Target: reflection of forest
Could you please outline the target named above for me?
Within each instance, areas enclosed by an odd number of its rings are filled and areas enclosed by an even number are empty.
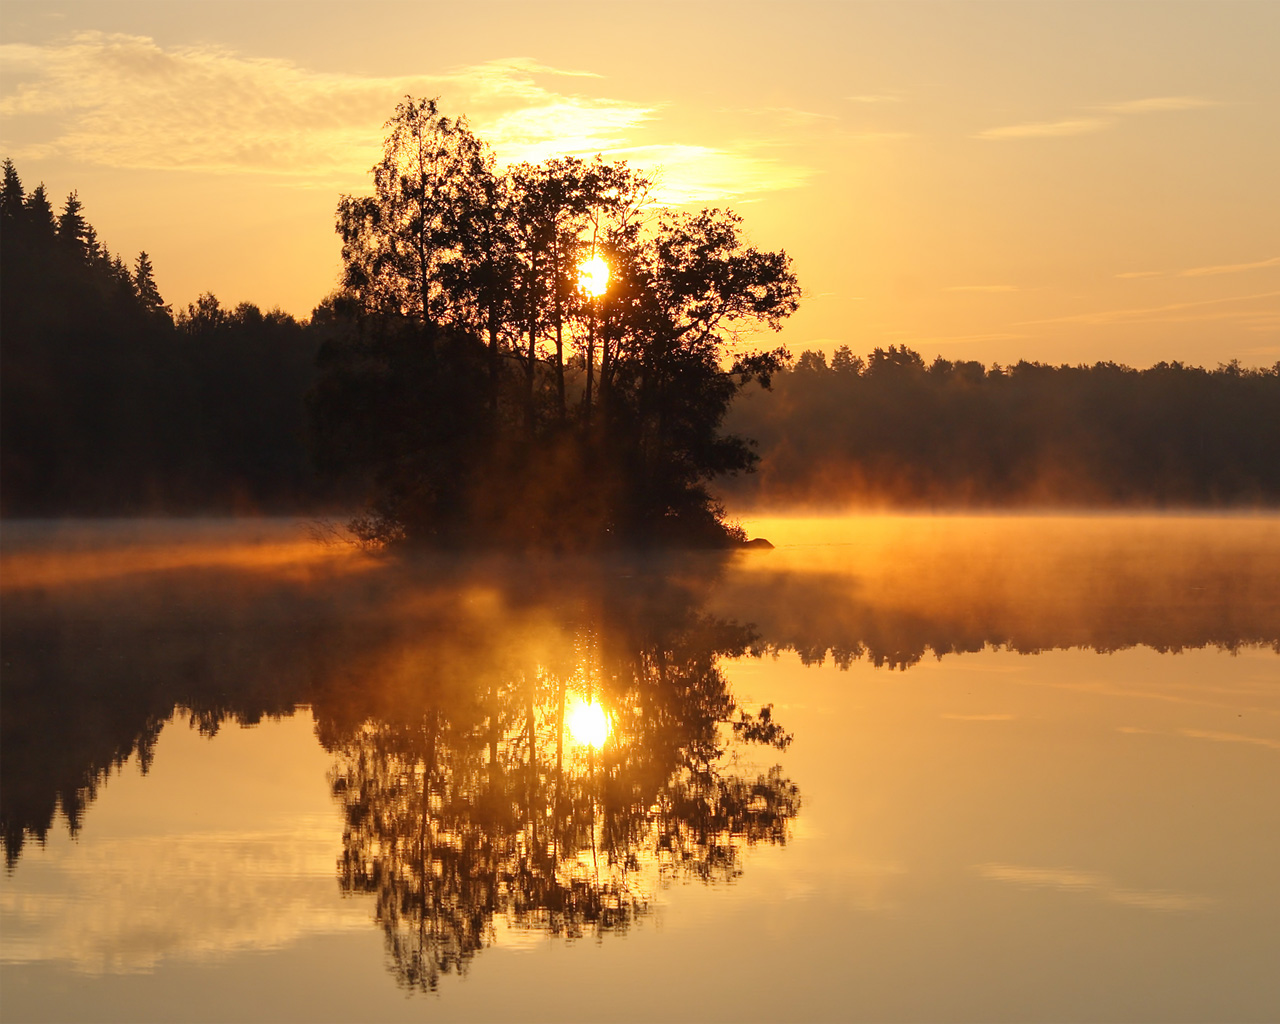
[[[997,646],[1028,654],[1069,647],[1109,652],[1140,645],[1167,652],[1209,646],[1233,649],[1252,644],[1280,646],[1280,521],[1272,517],[888,517],[793,522],[784,527],[797,543],[779,551],[743,556],[741,571],[728,573],[709,598],[708,611],[752,622],[770,650],[795,650],[807,665],[830,657],[843,668],[859,658],[890,668],[907,668],[929,655],[939,657]],[[830,543],[832,521],[847,543]],[[821,543],[806,544],[805,529],[813,529]]]
[[[452,899],[435,875],[436,853],[448,846],[470,885],[492,885],[484,905],[516,922],[572,931],[623,926],[647,895],[633,862],[658,871],[732,872],[739,842],[770,836],[793,807],[783,779],[753,772],[735,780],[716,769],[718,751],[737,720],[741,739],[781,740],[760,718],[746,726],[722,675],[722,660],[747,650],[796,650],[806,662],[829,657],[906,667],[925,657],[1000,645],[1026,652],[1076,646],[1108,651],[1141,643],[1164,651],[1203,646],[1280,645],[1280,543],[1271,520],[1009,521],[964,531],[959,521],[878,540],[865,521],[855,545],[787,549],[635,567],[623,561],[559,564],[433,560],[399,564],[333,556],[293,570],[269,559],[189,559],[167,569],[151,557],[130,572],[127,553],[72,583],[61,573],[16,572],[15,529],[7,526],[0,629],[4,663],[0,716],[0,810],[10,867],[28,838],[43,839],[61,810],[73,832],[103,779],[136,753],[145,767],[160,729],[182,708],[205,733],[312,705],[322,739],[338,760],[334,778],[350,822],[343,879],[355,889],[387,880],[396,929],[429,925],[401,897]],[[559,706],[588,690],[613,715],[614,740],[590,760],[564,737]],[[421,814],[429,810],[430,873],[423,839],[389,839],[395,821]],[[573,886],[587,850],[602,867],[594,895]]]
[[[61,807],[73,832],[102,781],[136,752],[145,769],[162,726],[181,708],[210,735],[225,721],[248,723],[310,703],[321,741],[336,757],[331,782],[347,819],[338,869],[343,891],[372,893],[398,977],[407,986],[434,987],[441,972],[459,969],[495,935],[496,923],[570,936],[623,930],[650,906],[654,889],[677,877],[727,881],[740,873],[742,845],[784,842],[800,796],[780,769],[741,754],[748,744],[770,753],[791,741],[767,709],[740,710],[719,662],[754,649],[751,629],[705,615],[699,608],[722,563],[713,558],[678,581],[621,563],[542,570],[429,564],[319,568],[304,582],[272,572],[219,568],[156,573],[5,593],[4,827],[11,870],[27,837],[44,838]],[[587,701],[605,709],[611,734],[598,750],[573,735],[572,712]]]
[[[407,987],[434,987],[441,972],[460,968],[489,941],[498,915],[512,926],[572,937],[624,930],[648,908],[653,888],[674,876],[726,881],[738,874],[741,843],[782,842],[799,805],[798,789],[777,768],[744,776],[726,773],[721,762],[728,741],[756,741],[782,748],[790,741],[765,709],[756,717],[739,710],[716,661],[745,652],[750,631],[696,614],[669,587],[642,596],[612,590],[568,628],[541,631],[534,649],[517,640],[473,659],[432,642],[413,652],[412,665],[336,693],[315,707],[322,739],[338,755],[332,784],[347,814],[340,874],[343,891],[373,893],[398,978]],[[569,720],[587,702],[605,708],[611,732],[599,750],[575,735]]]

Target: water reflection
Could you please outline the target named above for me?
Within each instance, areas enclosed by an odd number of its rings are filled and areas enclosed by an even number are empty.
[[[1277,1000],[1269,952],[1276,904],[1276,656],[1280,638],[1280,519],[883,520],[842,522],[843,539],[764,525],[778,550],[650,564],[431,559],[392,564],[347,551],[257,550],[298,535],[247,541],[234,531],[187,546],[176,526],[162,556],[102,537],[63,564],[55,544],[24,560],[7,523],[1,573],[0,805],[11,868],[0,898],[7,999],[17,1017],[76,1019],[127,1012],[196,981],[191,1014],[243,1020],[291,1005],[310,1018],[390,1019],[422,1013],[389,982],[385,964],[406,989],[432,989],[446,1017],[522,1018],[532,997],[577,1019],[612,1013],[657,1018],[677,1004],[699,1017],[823,1019],[1105,1017],[1128,1005],[1144,1018],[1271,1019]],[[545,938],[612,935],[638,932],[600,957]],[[708,989],[705,978],[757,970],[789,985]],[[664,978],[663,988],[608,1002],[638,976]],[[486,984],[440,984],[474,962]],[[201,741],[231,724],[294,718]],[[672,928],[637,927],[662,904]],[[543,953],[479,955],[490,943]],[[23,846],[54,833],[43,855]],[[909,669],[903,681],[875,665]]]
[[[976,652],[994,646],[1029,654],[1068,647],[1110,652],[1141,645],[1166,653],[1209,646],[1230,650],[1262,644],[1280,651],[1280,519],[1275,516],[883,516],[758,520],[752,528],[784,541],[776,551],[747,553],[739,570],[728,575],[711,600],[711,611],[752,621],[774,650],[795,650],[806,664],[821,664],[827,657],[843,668],[860,659],[891,669],[908,668],[927,657]]]
[[[4,653],[0,818],[11,868],[28,836],[42,841],[60,811],[73,835],[102,781],[135,754],[145,771],[160,728],[180,709],[207,735],[229,720],[245,724],[290,713],[301,702],[334,709],[324,728],[336,750],[366,718],[398,723],[409,706],[455,719],[467,705],[456,685],[500,693],[500,730],[512,727],[516,691],[534,702],[533,724],[520,727],[543,743],[556,687],[595,686],[622,701],[608,712],[620,742],[601,764],[644,742],[660,767],[676,766],[671,744],[693,743],[691,757],[704,751],[706,722],[727,709],[714,706],[716,659],[740,650],[797,651],[805,663],[866,661],[903,669],[925,658],[1000,646],[1027,653],[1070,646],[1109,652],[1141,643],[1164,652],[1206,646],[1280,645],[1280,520],[1257,518],[870,518],[763,522],[758,528],[783,542],[776,551],[649,563],[519,563],[440,558],[407,564],[379,562],[345,548],[308,541],[297,524],[90,524],[79,529],[6,523],[0,572],[0,640]],[[672,738],[637,735],[634,707],[657,708],[643,680],[674,672],[707,675],[692,690],[713,704],[670,707]],[[663,647],[679,640],[690,659],[697,636],[703,653],[682,667],[662,662]],[[646,698],[630,705],[629,686]]]
[[[157,574],[146,559],[140,572],[6,588],[3,622],[5,658],[3,823],[10,871],[30,837],[42,842],[61,811],[73,836],[103,782],[133,756],[146,772],[158,733],[177,713],[206,735],[310,705],[320,742],[335,757],[330,782],[346,819],[336,871],[343,892],[370,894],[400,983],[431,990],[442,973],[460,970],[494,938],[496,924],[568,937],[624,931],[651,908],[655,891],[678,877],[723,883],[741,874],[743,846],[784,843],[801,797],[773,759],[792,739],[766,706],[740,707],[720,667],[721,660],[763,650],[752,628],[703,612],[704,599],[726,567],[718,557],[672,564],[419,561],[362,565],[359,573],[322,561],[305,582],[263,571],[257,555],[247,568],[216,565]]]
[[[729,882],[742,871],[740,847],[760,842],[783,843],[800,803],[798,788],[775,766],[745,772],[741,748],[784,749],[792,740],[764,708],[754,715],[740,708],[719,666],[720,658],[744,655],[755,640],[750,629],[700,614],[688,590],[655,580],[636,586],[613,580],[552,624],[526,631],[523,610],[502,604],[503,627],[485,631],[486,646],[465,656],[452,648],[457,634],[433,635],[398,657],[414,666],[405,675],[369,678],[364,686],[325,690],[314,709],[323,743],[338,757],[331,780],[346,817],[339,877],[344,893],[372,893],[397,980],[408,988],[434,989],[442,972],[463,971],[471,957],[494,940],[495,918],[515,928],[574,938],[623,931],[649,911],[655,889],[677,878]],[[725,760],[730,746],[739,749],[731,770]]]

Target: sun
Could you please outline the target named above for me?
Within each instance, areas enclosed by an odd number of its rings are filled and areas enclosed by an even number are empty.
[[[578,701],[567,715],[567,723],[571,737],[576,743],[598,749],[603,746],[610,732],[609,719],[601,705],[595,702],[587,703]]]
[[[579,264],[579,286],[589,297],[596,298],[602,295],[607,289],[610,276],[609,265],[596,253],[595,255]]]

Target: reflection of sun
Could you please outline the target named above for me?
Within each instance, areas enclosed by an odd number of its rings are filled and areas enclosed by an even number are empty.
[[[589,259],[584,261],[578,266],[579,276],[579,285],[586,294],[593,298],[599,297],[607,290],[610,274],[608,264],[598,255],[594,255]]]
[[[568,713],[567,722],[571,736],[576,743],[596,748],[602,747],[610,732],[610,723],[602,706],[595,702],[585,703],[578,700]]]

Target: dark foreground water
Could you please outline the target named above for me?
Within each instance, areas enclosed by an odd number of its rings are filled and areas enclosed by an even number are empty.
[[[779,547],[729,556],[566,561],[442,558],[381,562],[287,522],[4,524],[0,584],[3,675],[1,809],[9,869],[0,884],[0,1013],[4,1020],[1277,1020],[1280,1009],[1280,520],[1275,517],[876,517],[748,523]]]

